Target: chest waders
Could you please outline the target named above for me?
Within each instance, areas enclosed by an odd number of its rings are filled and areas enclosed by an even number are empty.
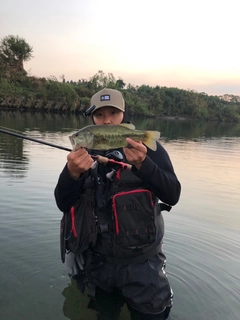
[[[60,237],[61,241],[61,254],[62,262],[65,262],[65,252],[70,251],[77,255],[83,252],[87,258],[85,269],[87,275],[89,266],[92,260],[105,263],[122,264],[120,265],[141,263],[159,253],[161,249],[161,243],[154,245],[156,238],[156,220],[163,210],[170,211],[171,207],[163,203],[158,203],[157,197],[146,187],[144,183],[129,170],[121,170],[115,171],[113,175],[109,175],[111,179],[106,179],[106,169],[105,176],[99,174],[97,166],[86,178],[80,198],[69,212],[65,212],[61,221]],[[106,255],[98,249],[97,242],[98,237],[102,237],[104,233],[108,233],[116,251]],[[90,274],[87,278],[88,288],[88,295],[94,296],[95,288],[91,283]]]

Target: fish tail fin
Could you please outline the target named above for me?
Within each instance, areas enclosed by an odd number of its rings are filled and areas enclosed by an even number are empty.
[[[156,151],[157,147],[156,141],[160,139],[160,132],[156,131],[147,131],[145,132],[146,134],[146,141],[145,139],[144,143],[146,146],[154,151]]]

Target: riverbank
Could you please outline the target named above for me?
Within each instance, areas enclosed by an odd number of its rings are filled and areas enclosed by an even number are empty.
[[[25,111],[39,111],[46,112],[71,112],[68,101],[67,102],[64,98],[60,101],[49,100],[41,99],[37,99],[33,97],[27,97],[22,96],[18,97],[8,97],[0,98],[0,108],[1,110],[18,111],[16,110]],[[73,107],[75,113],[76,113],[80,112],[80,105],[78,101],[76,101],[72,106],[71,104],[71,108]]]
[[[184,90],[176,88],[160,87],[161,86],[152,87],[145,85],[135,87],[129,84],[127,85],[121,80],[115,80],[113,75],[107,77],[98,73],[88,80],[83,79],[76,82],[71,81],[66,83],[64,79],[60,83],[54,76],[50,79],[31,77],[24,74],[16,75],[11,74],[11,78],[3,77],[0,76],[0,109],[7,110],[35,111],[59,113],[73,113],[80,114],[90,106],[90,99],[93,94],[105,87],[116,89],[122,92],[125,100],[128,112],[130,116],[148,117],[172,117],[175,119],[192,119],[216,121],[240,122],[240,106],[239,97],[235,97],[230,95],[225,95],[224,97],[210,96],[204,93],[198,93],[191,90]]]

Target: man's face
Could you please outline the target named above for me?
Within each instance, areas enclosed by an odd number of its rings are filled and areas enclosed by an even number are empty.
[[[104,107],[103,107],[97,110],[93,113],[93,120],[96,125],[117,125],[121,123],[124,115],[122,111],[114,107],[108,106]]]

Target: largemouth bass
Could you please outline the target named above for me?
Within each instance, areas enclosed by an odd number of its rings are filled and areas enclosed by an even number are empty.
[[[115,149],[129,146],[126,141],[126,138],[130,138],[136,141],[141,141],[147,146],[151,149],[155,151],[157,147],[156,142],[160,137],[160,132],[156,131],[147,131],[135,130],[135,126],[131,124],[125,123],[124,124],[114,125],[90,125],[81,129],[69,137],[72,145],[75,151],[81,147],[94,150],[104,150]]]

